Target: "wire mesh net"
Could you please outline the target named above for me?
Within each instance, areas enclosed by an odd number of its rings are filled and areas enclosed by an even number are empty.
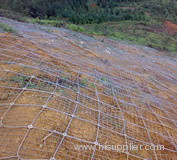
[[[58,30],[53,30],[51,34],[41,30],[37,32],[23,32],[23,37],[19,37],[6,34],[0,34],[0,159],[111,159],[177,159],[177,73],[176,69],[177,63],[169,58],[162,56],[157,51],[107,40],[103,43],[68,31]],[[127,145],[131,143],[141,145],[164,145],[164,150],[129,150],[124,151],[108,150],[100,150],[98,144],[103,145]],[[88,145],[93,146],[93,149],[88,149],[78,150],[74,149],[74,145]],[[80,42],[81,37],[83,42]]]

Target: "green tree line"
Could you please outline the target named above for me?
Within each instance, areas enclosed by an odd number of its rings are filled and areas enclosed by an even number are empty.
[[[146,12],[150,12],[156,16],[165,16],[170,18],[176,20],[177,14],[177,0],[29,0],[31,1],[23,0],[0,0],[1,4],[0,8],[10,9],[24,14],[35,18],[46,19],[58,19],[63,18],[73,23],[78,24],[83,24],[100,23],[110,21],[116,21],[129,20],[138,21],[147,19]]]

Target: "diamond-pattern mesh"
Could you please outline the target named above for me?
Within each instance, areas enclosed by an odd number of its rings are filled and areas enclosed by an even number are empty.
[[[110,159],[121,160],[128,159],[132,160],[137,159],[177,159],[177,67],[177,63],[154,50],[148,48],[144,48],[107,40],[103,43],[87,37],[83,35],[82,46],[79,40],[81,35],[61,29],[56,29],[48,33],[41,29],[34,29],[34,25],[26,24],[27,29],[33,29],[35,32],[26,32],[21,30],[23,37],[12,36],[4,33],[0,34],[0,145],[0,159],[101,159],[105,160]],[[126,152],[106,151],[98,150],[98,143],[102,145],[108,144],[113,145],[123,145],[133,143],[139,145],[147,145],[158,144],[166,146],[164,151],[135,151],[129,150]],[[94,150],[74,150],[74,145],[95,145]],[[22,24],[16,22],[19,26]]]

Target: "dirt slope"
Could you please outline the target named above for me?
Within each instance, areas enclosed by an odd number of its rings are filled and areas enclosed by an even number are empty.
[[[164,24],[165,27],[168,32],[168,33],[173,34],[177,33],[177,25],[169,21],[165,21]]]
[[[0,22],[6,23],[18,31],[21,37],[4,33],[0,33],[0,159],[54,159],[65,160],[74,159],[121,160],[128,159],[132,160],[145,159],[161,159],[165,160],[170,159],[177,159],[177,60],[165,56],[161,53],[151,48],[129,45],[125,43],[105,39],[104,43],[89,37],[65,29],[40,26],[32,24],[22,23],[7,19],[0,18]],[[142,145],[164,145],[164,150],[131,150],[130,148],[126,151],[108,151],[99,150],[98,144],[103,145],[127,145],[131,143]],[[75,150],[73,145],[89,145],[96,146],[92,149],[82,150]]]

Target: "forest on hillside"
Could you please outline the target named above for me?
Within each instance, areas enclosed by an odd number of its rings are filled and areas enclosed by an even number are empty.
[[[0,0],[1,4],[0,7],[5,9],[9,9],[23,14],[34,18],[45,19],[60,19],[62,18],[76,24],[86,24],[99,23],[111,21],[134,20],[132,21],[148,20],[148,15],[153,16],[158,19],[168,19],[177,24],[177,0],[32,0],[28,1],[24,0]]]
[[[37,24],[42,25],[49,25],[55,27],[62,27],[77,32],[81,32],[90,36],[104,36],[114,40],[123,41],[140,45],[144,45],[162,51],[173,53],[177,54],[177,0],[0,0],[0,17],[4,17],[12,19],[19,21]],[[7,27],[0,23],[0,28],[4,28],[4,30],[12,31],[14,30]]]

